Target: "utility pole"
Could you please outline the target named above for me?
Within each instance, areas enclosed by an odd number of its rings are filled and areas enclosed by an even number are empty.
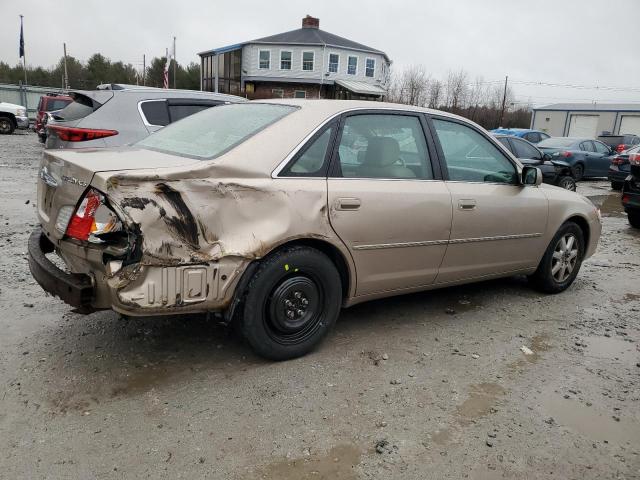
[[[143,64],[142,79],[142,83],[144,87],[146,84],[146,54],[143,54]]]
[[[505,76],[505,82],[504,89],[503,98],[500,116],[498,127],[498,128],[502,127],[503,118],[505,109],[506,100],[507,92],[508,76]]]
[[[176,56],[176,38],[174,35],[173,40],[173,58],[174,62],[173,77],[173,81],[174,89],[177,89],[176,80],[177,63]]]
[[[67,66],[67,56],[66,43],[67,42],[63,43],[64,59],[64,89],[67,90],[69,89],[69,84]]]

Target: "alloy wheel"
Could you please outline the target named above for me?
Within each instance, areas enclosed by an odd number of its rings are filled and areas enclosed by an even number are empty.
[[[551,272],[553,277],[556,282],[561,283],[565,282],[570,277],[576,266],[578,258],[578,243],[576,237],[571,233],[567,233],[561,237],[557,243],[552,256],[552,265]]]

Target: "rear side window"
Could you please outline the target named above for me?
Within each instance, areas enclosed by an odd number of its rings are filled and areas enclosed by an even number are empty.
[[[166,102],[165,100],[158,100],[156,101],[145,101],[140,103],[140,108],[148,124],[155,126],[165,126],[169,124],[169,115]]]
[[[45,109],[46,112],[52,111],[61,110],[65,108],[70,102],[71,104],[71,100],[65,99],[48,99]]]
[[[251,103],[226,105],[215,108],[210,108],[172,124],[137,143],[138,146],[182,156],[192,157],[203,160],[215,158],[243,142],[261,130],[276,122],[297,109],[293,106],[269,104]]]
[[[169,115],[172,123],[204,110],[211,107],[208,105],[188,105],[169,105]]]
[[[335,127],[333,125],[326,128],[310,142],[294,160],[294,161],[283,170],[281,176],[316,177],[326,175],[326,161],[327,153]]]

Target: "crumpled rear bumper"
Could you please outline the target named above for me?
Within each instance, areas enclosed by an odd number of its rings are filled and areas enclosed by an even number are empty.
[[[29,266],[32,276],[45,291],[59,298],[71,306],[85,310],[92,310],[91,304],[94,294],[94,287],[92,279],[88,274],[68,273],[60,269],[45,256],[54,251],[54,246],[39,227],[31,235],[28,242],[28,256]]]

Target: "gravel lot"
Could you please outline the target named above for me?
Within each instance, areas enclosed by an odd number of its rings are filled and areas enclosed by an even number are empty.
[[[35,225],[35,177],[42,147],[32,132],[0,137],[0,352],[0,477],[10,479],[106,478],[335,479],[403,479],[640,478],[640,232],[630,230],[616,194],[603,182],[582,182],[578,189],[603,207],[604,229],[598,253],[584,264],[576,283],[564,294],[543,297],[529,288],[525,279],[515,278],[400,297],[345,309],[333,334],[317,352],[297,360],[272,364],[256,357],[228,331],[201,317],[122,319],[110,311],[81,316],[56,299],[46,296],[29,274],[25,252],[28,235]],[[534,352],[525,356],[522,345]]]

